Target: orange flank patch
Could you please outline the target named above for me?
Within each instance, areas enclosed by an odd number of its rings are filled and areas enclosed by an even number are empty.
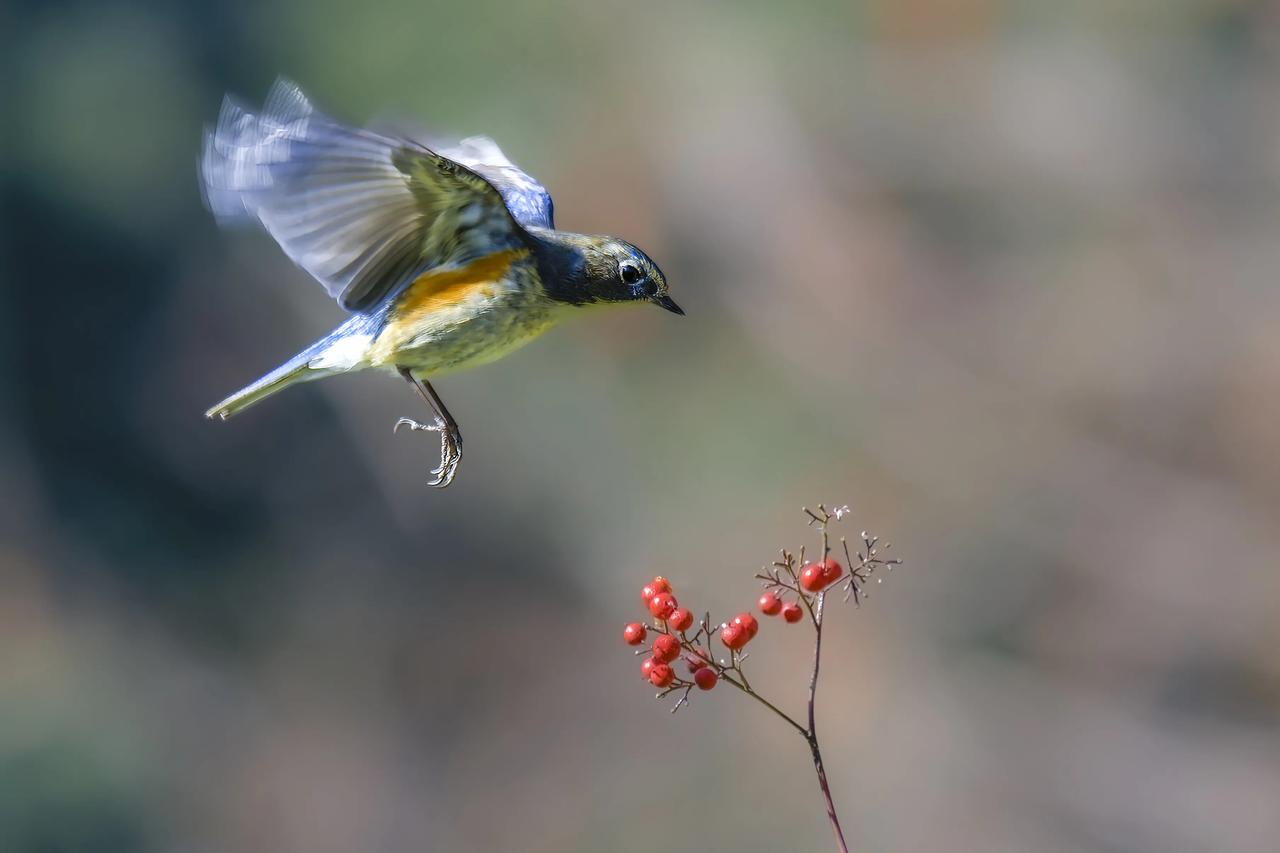
[[[411,325],[436,311],[456,306],[483,292],[490,285],[501,280],[514,262],[528,254],[528,249],[509,249],[492,254],[459,268],[428,271],[417,278],[405,290],[392,310],[392,322],[397,325],[402,323]]]
[[[513,263],[528,255],[528,249],[511,249],[494,253],[459,268],[432,270],[422,274],[403,291],[390,311],[387,323],[370,351],[370,362],[376,365],[394,363],[402,346],[408,346],[415,336],[431,326],[434,316],[465,305],[472,300],[497,293],[499,283],[508,273]]]

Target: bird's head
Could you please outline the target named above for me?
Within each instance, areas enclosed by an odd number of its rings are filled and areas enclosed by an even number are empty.
[[[555,232],[562,263],[555,264],[558,282],[547,283],[552,294],[577,304],[651,303],[679,315],[686,313],[669,297],[667,282],[661,270],[643,251],[633,245],[614,237]],[[557,286],[563,288],[564,298],[555,293]]]

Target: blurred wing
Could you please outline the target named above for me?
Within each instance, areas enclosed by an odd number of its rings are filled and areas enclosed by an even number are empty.
[[[422,270],[444,265],[461,265],[500,250],[523,246],[523,234],[497,189],[475,172],[416,143],[343,125],[315,111],[295,84],[278,80],[259,115],[227,100],[214,130],[206,132],[201,170],[207,203],[220,222],[258,220],[294,262],[313,275],[345,309],[364,312]]]
[[[477,136],[467,138],[456,144],[437,148],[440,154],[469,168],[486,179],[498,190],[516,221],[526,227],[553,228],[553,202],[545,187],[510,161],[493,140],[487,137]]]

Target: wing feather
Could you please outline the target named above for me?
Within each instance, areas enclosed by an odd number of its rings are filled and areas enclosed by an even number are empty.
[[[525,227],[554,228],[552,198],[543,185],[510,161],[493,140],[483,136],[467,137],[454,145],[436,147],[440,154],[466,166],[489,181],[500,193],[516,221]]]
[[[294,262],[314,276],[346,310],[370,311],[386,296],[428,268],[465,264],[496,251],[523,246],[524,234],[498,189],[477,172],[413,141],[346,126],[317,112],[295,84],[282,80],[273,87],[260,114],[226,100],[216,126],[206,133],[201,169],[206,203],[222,222],[258,221]]]

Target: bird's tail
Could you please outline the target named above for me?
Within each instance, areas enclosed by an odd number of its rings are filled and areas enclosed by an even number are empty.
[[[207,418],[217,418],[225,420],[283,389],[299,382],[306,381],[325,375],[330,371],[316,371],[309,367],[312,353],[305,351],[254,382],[232,394],[212,407],[205,413]]]
[[[360,327],[365,318],[357,316],[346,323],[329,336],[315,343],[269,373],[216,404],[206,412],[206,417],[225,420],[264,399],[292,385],[367,366],[363,355],[371,338]]]

